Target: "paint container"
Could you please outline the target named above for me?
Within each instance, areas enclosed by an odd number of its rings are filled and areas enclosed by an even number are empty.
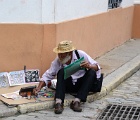
[[[27,92],[27,99],[30,100],[31,98],[31,92]]]

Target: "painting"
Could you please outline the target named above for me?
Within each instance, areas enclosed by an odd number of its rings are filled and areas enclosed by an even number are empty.
[[[3,87],[8,87],[9,86],[8,73],[9,72],[1,72],[0,75],[0,88]]]
[[[33,69],[31,70],[26,70],[25,73],[25,81],[26,83],[33,82],[39,82],[40,77],[39,76],[39,70],[37,69]]]
[[[15,71],[9,72],[8,77],[10,86],[20,85],[25,84],[25,75],[24,70],[20,70],[22,71]]]

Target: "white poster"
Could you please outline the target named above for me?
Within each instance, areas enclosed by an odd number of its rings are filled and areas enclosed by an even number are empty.
[[[0,74],[0,87],[8,87],[9,86],[8,73],[9,72],[3,72],[1,73]]]
[[[24,70],[20,70],[22,71],[15,71],[9,72],[8,76],[9,80],[10,87],[11,86],[20,85],[25,84],[25,75]]]

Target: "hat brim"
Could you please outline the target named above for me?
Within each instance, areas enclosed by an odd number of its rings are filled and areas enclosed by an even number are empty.
[[[71,48],[73,49],[62,51],[63,50],[58,50],[58,47],[57,47],[53,49],[53,52],[58,53],[64,53],[73,51],[77,48],[73,47]]]

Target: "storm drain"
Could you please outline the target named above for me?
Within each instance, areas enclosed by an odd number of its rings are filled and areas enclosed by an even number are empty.
[[[119,105],[109,104],[99,116],[97,119],[98,120],[140,120],[140,107],[134,106]]]

